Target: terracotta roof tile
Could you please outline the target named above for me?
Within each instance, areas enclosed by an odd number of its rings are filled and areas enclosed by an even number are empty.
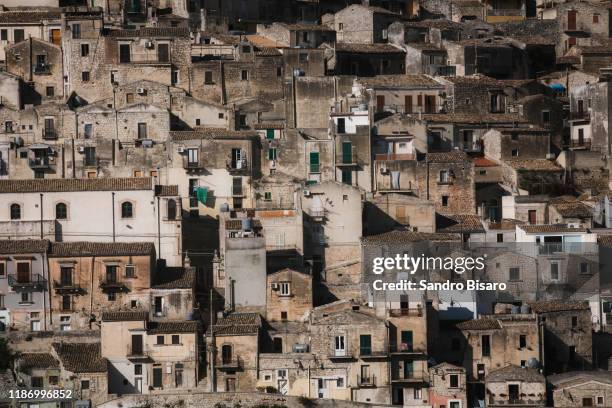
[[[442,123],[456,123],[479,124],[486,124],[490,123],[499,124],[511,124],[526,123],[525,119],[515,114],[487,114],[483,115],[477,114],[447,113],[449,114],[423,114],[422,119],[429,122]]]
[[[0,240],[0,254],[13,254],[36,253],[43,253],[47,251],[49,246],[49,240]]]
[[[66,370],[76,373],[82,373],[107,372],[107,360],[101,356],[101,343],[70,343],[54,343],[53,346]]]
[[[139,29],[131,29],[109,30],[105,31],[103,35],[110,37],[190,37],[190,32],[188,28],[178,27],[144,27]]]
[[[503,161],[515,170],[524,171],[562,171],[561,167],[552,161],[545,159],[508,159]]]
[[[215,335],[257,335],[262,324],[261,316],[256,313],[233,313],[219,320],[212,328]],[[208,327],[207,335],[211,335],[211,327]]]
[[[388,54],[390,53],[405,54],[405,51],[400,48],[390,44],[369,44],[347,43],[336,43],[334,46],[325,44],[331,48],[335,49],[336,52],[354,53],[361,54]]]
[[[198,323],[195,321],[165,321],[161,322],[147,322],[147,334],[160,334],[165,333],[169,334],[174,333],[196,333],[198,328]]]
[[[102,313],[102,321],[105,322],[133,321],[144,321],[148,319],[148,313],[145,311],[134,311],[130,310],[128,311],[108,311]]]
[[[7,24],[14,25],[22,23],[29,23],[42,24],[42,20],[60,20],[61,16],[61,10],[55,11],[8,11],[0,12],[0,24]]]
[[[190,289],[194,287],[195,283],[195,274],[193,268],[173,267],[167,267],[156,273],[152,287],[154,289]]]
[[[461,330],[492,330],[501,329],[501,324],[497,319],[491,318],[479,318],[481,319],[470,320],[457,324],[457,328]]]
[[[485,231],[482,221],[479,215],[465,214],[458,214],[454,215],[450,215],[444,216],[444,221],[440,222],[446,226],[438,229],[438,232],[447,233],[484,233]],[[442,222],[447,221],[446,223]]]
[[[158,196],[177,196],[179,195],[178,190],[178,185],[156,185],[155,188],[155,195]]]
[[[551,301],[541,301],[530,303],[531,308],[534,313],[543,313],[563,311],[591,310],[588,302],[565,300],[553,300]]]
[[[428,88],[443,88],[442,84],[436,81],[431,77],[426,75],[416,74],[414,75],[380,75],[369,78],[359,78],[358,81],[366,87],[378,88],[391,87]]]
[[[476,167],[494,167],[499,166],[499,164],[490,159],[483,157],[478,157],[473,159],[474,165]]]
[[[524,224],[524,221],[517,220],[513,219],[502,219],[501,221],[497,222],[493,222],[489,223],[489,229],[494,230],[515,230],[517,224],[518,225]]]
[[[458,150],[453,150],[448,152],[441,152],[427,153],[426,157],[428,162],[433,163],[457,163],[470,162],[468,155],[464,151]]]
[[[69,257],[88,256],[92,255],[97,256],[127,256],[150,255],[155,252],[155,247],[153,243],[149,242],[63,242],[59,243],[52,243],[49,254],[50,257]]]
[[[200,140],[198,139],[221,139],[226,138],[230,139],[255,137],[258,136],[257,132],[251,131],[233,131],[221,128],[199,128],[193,131],[171,131],[170,136],[173,141]]]
[[[568,218],[592,218],[593,215],[591,209],[586,205],[580,202],[565,202],[563,203],[557,203],[551,204],[557,211],[562,216]]]
[[[366,236],[362,238],[364,244],[399,243],[407,243],[414,242],[431,241],[435,242],[440,241],[449,241],[454,242],[461,241],[459,234],[439,233],[432,233],[416,232],[405,230],[396,230],[376,235]]]
[[[61,192],[84,191],[118,191],[141,190],[148,190],[152,189],[152,182],[151,178],[145,177],[139,178],[108,178],[86,179],[33,179],[11,180],[0,180],[0,193],[20,193],[43,192]]]
[[[588,229],[584,228],[573,228],[563,224],[564,225],[522,225],[518,227],[529,233],[568,233],[577,232],[579,233],[588,232]]]
[[[508,366],[498,369],[490,371],[486,377],[485,381],[488,383],[493,382],[520,381],[541,383],[545,383],[545,377],[541,374],[537,368],[520,367],[513,365],[508,365]]]
[[[59,367],[59,363],[51,354],[47,353],[24,353],[18,356],[19,365],[20,369],[44,368]]]

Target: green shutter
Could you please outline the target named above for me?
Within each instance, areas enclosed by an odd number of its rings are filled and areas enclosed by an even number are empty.
[[[349,169],[342,169],[342,183],[349,185],[352,185],[352,171]]]
[[[268,159],[271,160],[276,160],[277,156],[277,152],[276,148],[269,148],[268,151]]]
[[[319,156],[319,152],[311,152],[310,155],[310,172],[313,173],[318,173],[320,170]]]
[[[342,163],[345,164],[351,164],[352,162],[352,143],[350,142],[343,142],[342,145]]]
[[[371,336],[369,335],[360,335],[360,354],[363,355],[370,355],[371,353]]]
[[[266,138],[269,139],[274,139],[274,129],[267,129],[266,132]]]

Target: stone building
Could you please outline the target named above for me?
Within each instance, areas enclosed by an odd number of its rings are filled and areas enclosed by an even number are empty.
[[[544,376],[539,372],[537,368],[519,367],[515,365],[510,365],[492,371],[486,376],[485,385],[487,393],[486,404],[487,407],[496,407],[500,406],[504,407],[510,404],[520,404],[526,407],[542,407],[546,406],[546,381]]]
[[[0,269],[1,273],[0,288],[2,309],[0,313],[1,329],[5,331],[10,329],[36,332],[50,330],[50,324],[48,317],[49,291],[48,287],[49,273],[47,254],[49,241],[45,240],[30,239],[26,240],[19,237],[15,240],[0,240],[0,252],[2,257],[0,261]]]
[[[544,366],[547,373],[560,373],[578,369],[583,370],[588,370],[592,368],[593,359],[592,322],[592,315],[588,302],[584,302],[564,300],[531,302],[532,311],[537,314],[544,327],[544,335],[543,344],[545,352],[544,359]]]
[[[255,313],[231,313],[211,325],[206,333],[207,360],[209,373],[207,381],[212,392],[230,392],[251,391],[255,388],[258,378],[259,340],[262,323],[261,316]]]
[[[387,42],[388,36],[388,26],[395,21],[402,19],[401,15],[395,13],[380,7],[353,4],[335,13],[333,20],[332,26],[335,31],[338,42],[356,44],[368,44],[383,43]]]
[[[60,386],[60,371],[59,362],[49,353],[35,352],[37,353],[23,353],[18,356],[15,361],[15,371],[17,378],[17,382],[29,388],[41,388],[50,389]]]
[[[391,192],[391,193],[377,195],[373,199],[364,203],[364,231],[365,235],[373,235],[383,233],[395,229],[403,227],[416,232],[420,232],[431,233],[435,232],[435,205],[429,201],[410,195]]]
[[[189,320],[193,318],[196,304],[196,268],[189,266],[185,263],[185,267],[158,267],[152,278],[149,301],[149,303],[141,306],[146,306],[150,305],[150,321],[173,320]]]
[[[150,310],[150,304],[148,294],[155,268],[155,246],[151,243],[121,243],[67,242],[51,244],[49,252],[50,306],[49,314],[52,329],[58,331],[81,330],[92,329],[95,321],[99,322],[104,311],[128,309]]]
[[[257,25],[257,33],[273,40],[285,47],[316,48],[325,42],[335,42],[336,34],[334,30],[324,25],[308,24],[297,24],[273,23],[270,25]]]
[[[551,135],[548,129],[530,126],[531,127],[522,127],[499,129],[494,128],[485,133],[482,138],[485,157],[498,161],[509,159],[547,159],[551,151],[550,146]]]
[[[439,408],[443,407],[456,408],[467,407],[467,380],[464,368],[445,362],[430,367],[429,392],[429,404],[434,408]]]
[[[61,19],[61,10],[57,7],[52,7],[25,9],[19,7],[3,8],[0,14],[0,36],[3,46],[0,52],[0,60],[6,61],[5,46],[10,46],[21,42],[31,37],[60,46],[62,37],[60,17]]]
[[[612,397],[612,375],[608,372],[596,371],[575,371],[567,373],[558,374],[547,377],[548,382],[552,385],[552,397],[555,407],[574,407],[597,406],[605,406]]]
[[[197,335],[198,323],[194,321],[148,321],[148,313],[143,311],[113,311],[103,312],[101,321],[101,356],[108,360],[108,372],[114,374],[109,377],[108,392],[112,394],[118,393],[123,394],[127,393],[146,394],[172,389],[177,390],[196,387],[198,383],[198,368],[199,357]]]
[[[90,343],[68,342],[61,342],[53,343],[52,350],[52,354],[60,362],[61,378],[63,389],[72,390],[74,396],[81,400],[89,401],[93,406],[104,402],[108,400],[109,386],[108,377],[108,360],[101,355],[101,346],[99,342]]]
[[[339,42],[334,44],[324,43],[321,47],[325,49],[326,71],[335,75],[352,75],[369,77],[379,75],[391,75],[406,74],[406,68],[405,62],[406,56],[406,52],[397,46],[390,44],[376,44],[354,43]]]
[[[58,45],[35,38],[30,37],[25,41],[20,42],[6,48],[6,71],[22,78],[29,86],[28,92],[23,92],[22,104],[39,104],[43,101],[60,100],[64,95],[63,70],[62,48]]]
[[[308,315],[313,306],[312,297],[312,276],[298,271],[287,268],[267,275],[267,282],[266,317],[268,321],[304,321]]]

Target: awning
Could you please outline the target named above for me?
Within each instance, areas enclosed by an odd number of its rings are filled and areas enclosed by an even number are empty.
[[[196,193],[198,201],[202,203],[204,205],[206,205],[207,201],[208,189],[207,187],[197,187],[196,189]]]
[[[50,149],[50,145],[46,144],[39,143],[37,144],[33,144],[29,146],[29,149],[34,150]]]

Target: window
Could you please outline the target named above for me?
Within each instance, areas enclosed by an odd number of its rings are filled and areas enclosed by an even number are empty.
[[[422,399],[422,395],[421,388],[414,388],[413,395],[413,399],[418,400]]]
[[[153,369],[153,387],[156,388],[161,388],[162,386],[162,377],[163,373],[162,372],[162,368],[159,366],[154,366]]]
[[[119,62],[122,63],[130,63],[131,61],[130,44],[120,44],[119,49]]]
[[[8,41],[8,33],[7,29],[1,29],[0,32],[0,40],[3,41]]]
[[[161,43],[157,45],[157,49],[158,61],[161,62],[169,62],[170,58],[169,53],[169,44],[165,43]]]
[[[459,386],[459,375],[455,374],[451,374],[450,376],[449,374],[449,384],[450,388],[458,388]]]
[[[550,122],[551,114],[550,116],[550,111],[544,110],[546,111],[542,111],[542,123],[547,124],[551,123]]]
[[[24,41],[25,37],[24,30],[22,29],[15,29],[13,33],[14,35],[14,43],[19,43],[23,41]]]
[[[320,171],[319,152],[310,152],[309,156],[310,160],[309,159],[310,169],[310,173],[319,173]]]
[[[346,336],[343,335],[339,336],[335,336],[334,342],[335,348],[335,356],[344,356],[346,353],[345,337]]]
[[[491,353],[490,342],[490,336],[488,335],[482,335],[481,340],[481,353],[482,357],[490,357]]]
[[[593,14],[593,16],[592,20],[594,24],[598,24],[599,22],[599,14]]]
[[[302,63],[308,62],[309,56],[309,54],[307,53],[299,53],[299,62]]]
[[[93,124],[89,123],[85,123],[87,124],[84,124],[84,137],[85,139],[89,139],[92,138],[93,134]]]
[[[65,296],[62,296],[62,310],[65,311],[70,311],[72,303],[71,302],[71,296],[67,295],[63,295]]]
[[[450,183],[451,178],[450,176],[450,172],[447,170],[441,170],[439,174],[439,183],[443,184],[447,184]]]
[[[526,348],[527,346],[527,339],[526,335],[519,335],[519,348],[522,349]]]
[[[47,86],[45,89],[45,93],[47,97],[54,97],[54,87],[52,86]]]
[[[116,293],[114,292],[109,292],[107,296],[107,300],[110,301],[116,301]]]
[[[138,135],[138,139],[143,139],[147,138],[147,124],[145,123],[138,123],[138,131],[137,129]]]
[[[537,223],[537,210],[528,210],[528,220],[529,224],[534,225]]]
[[[593,399],[589,397],[585,398],[582,398],[582,406],[585,407],[589,407],[593,406]]]
[[[517,147],[516,149],[512,149],[511,154],[514,157],[518,157],[519,155],[519,150]]]
[[[223,119],[224,117],[224,113],[219,113],[218,116],[219,119]]]
[[[503,233],[498,233],[496,239],[497,237],[497,241],[498,243],[502,243],[504,242],[504,238]]]
[[[59,383],[59,376],[50,376],[49,375],[48,380],[49,385],[58,385]]]
[[[88,71],[83,71],[82,74],[82,82],[89,82],[90,78],[90,72]]]
[[[602,396],[598,396],[597,399],[597,405],[604,405],[604,397]]]
[[[89,54],[89,44],[84,43],[82,44],[81,45],[81,56],[83,57],[87,57]]]
[[[67,205],[64,203],[57,203],[56,206],[55,211],[56,215],[56,219],[61,220],[59,219],[63,220],[67,219],[68,216],[67,211]]]
[[[32,377],[31,379],[32,387],[35,388],[42,388],[43,386],[43,378],[41,377]]]
[[[572,316],[571,319],[571,325],[574,329],[575,328],[578,326],[578,317],[576,316]]]
[[[352,185],[352,171],[349,169],[342,169],[341,175],[341,179],[342,183],[349,185]]]
[[[180,336],[178,335],[173,335],[172,334],[171,339],[172,344],[176,345],[180,344]]]
[[[205,71],[204,76],[204,83],[207,84],[213,84],[213,72],[211,71]]]
[[[277,149],[272,147],[268,149],[268,160],[276,160],[277,158]]]
[[[272,192],[264,192],[264,201],[272,201]]]
[[[287,311],[281,311],[281,320],[283,321],[287,321],[288,319],[288,315]]]
[[[123,202],[121,205],[121,218],[132,218],[133,216],[133,206],[131,202]]]
[[[513,281],[517,281],[520,280],[520,268],[516,267],[513,267],[509,268],[509,280]]]
[[[248,70],[242,70],[241,73],[241,80],[243,81],[247,81],[249,78],[249,74]]]
[[[22,292],[21,295],[21,299],[20,303],[31,303],[32,301],[31,297],[31,293],[26,292]]]
[[[164,336],[162,335],[156,337],[156,344],[159,345],[163,345],[164,343]]]
[[[167,219],[172,220],[176,219],[177,215],[177,205],[175,200],[171,199],[170,198],[167,202]]]
[[[449,196],[444,195],[444,196],[441,197],[442,202],[442,206],[444,206],[444,207],[448,206],[449,202]]]
[[[142,375],[142,364],[135,364],[134,367],[134,374],[137,375]]]
[[[81,37],[81,28],[80,24],[72,24],[71,27],[72,38],[75,39],[80,39]]]
[[[277,77],[281,77],[282,75],[282,67],[277,67],[276,69],[276,73]]]
[[[134,103],[134,94],[132,93],[126,93],[126,102],[127,104],[131,104]]]
[[[88,146],[84,148],[84,165],[87,166],[94,166],[97,164],[96,153],[96,148],[91,146]]]
[[[10,216],[11,220],[17,220],[21,219],[21,206],[18,204],[11,204],[10,209]]]
[[[128,278],[134,278],[135,276],[135,266],[133,265],[126,265],[125,268],[125,276]]]
[[[559,263],[555,262],[554,262],[550,264],[550,279],[553,280],[559,280]]]
[[[339,31],[343,30],[343,23],[339,23],[338,26]]]
[[[178,70],[175,70],[171,71],[171,84],[174,86],[178,85],[180,81],[179,72]]]
[[[360,336],[360,355],[371,355],[372,353],[371,335],[367,334],[363,334],[361,335]]]
[[[582,263],[580,263],[580,273],[583,274],[588,274],[590,273],[589,269],[589,264],[584,262]]]
[[[0,277],[2,277],[6,276],[6,262],[4,261],[0,261]]]
[[[90,381],[88,380],[81,380],[81,390],[89,390],[90,386]]]

